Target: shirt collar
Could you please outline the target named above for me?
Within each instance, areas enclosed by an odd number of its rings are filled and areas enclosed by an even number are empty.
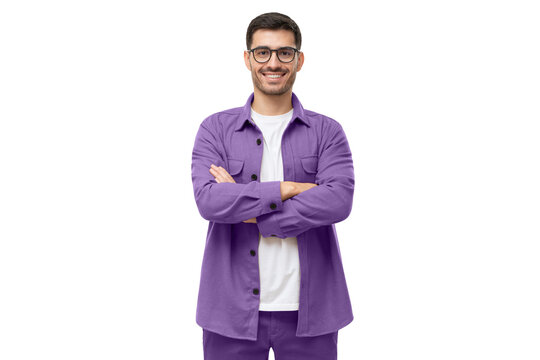
[[[292,91],[292,98],[293,114],[291,122],[297,119],[305,124],[310,128],[310,124],[309,120],[306,116],[303,108],[301,104],[296,95]],[[235,131],[241,130],[246,122],[251,122],[251,105],[253,101],[254,97],[254,93],[252,93],[245,104],[239,117],[236,124]]]

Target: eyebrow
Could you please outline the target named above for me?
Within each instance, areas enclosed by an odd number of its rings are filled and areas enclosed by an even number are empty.
[[[286,45],[278,47],[275,49],[284,48],[282,47],[287,47],[296,48],[295,45]],[[260,47],[264,47],[271,48],[270,46],[266,45],[259,45],[252,48],[255,48]]]

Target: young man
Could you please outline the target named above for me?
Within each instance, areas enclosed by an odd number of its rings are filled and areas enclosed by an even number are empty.
[[[337,359],[337,331],[354,320],[334,224],[347,218],[352,208],[354,185],[354,176],[352,156],[343,128],[336,120],[303,108],[292,89],[296,75],[303,65],[304,55],[301,51],[301,33],[296,23],[285,14],[267,13],[254,18],[247,28],[245,63],[252,76],[254,90],[243,107],[234,108],[211,115],[202,122],[196,137],[192,157],[192,176],[195,199],[200,213],[209,223],[202,265],[196,320],[203,329],[203,347],[205,360],[266,360],[272,347],[276,360]]]

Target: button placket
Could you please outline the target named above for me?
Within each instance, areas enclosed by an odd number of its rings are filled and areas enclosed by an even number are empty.
[[[260,137],[256,138],[256,143],[258,147],[254,152],[259,154],[259,161],[258,165],[260,169],[260,167],[262,162],[262,155],[263,149],[259,146],[263,143]],[[252,123],[253,126],[256,132],[258,132],[257,136],[261,136],[263,134],[260,130],[256,125]],[[256,174],[251,174],[251,177],[250,177],[252,181],[257,181],[258,179],[258,175]],[[250,254],[253,258],[257,254],[255,250],[251,249]],[[255,288],[252,291],[254,295],[258,295],[259,293],[259,289]]]

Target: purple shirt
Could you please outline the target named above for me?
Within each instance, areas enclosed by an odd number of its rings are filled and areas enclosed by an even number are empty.
[[[281,200],[280,181],[260,182],[259,176],[263,152],[263,134],[251,119],[251,104],[254,98],[253,92],[243,107],[234,108],[211,115],[202,122],[197,133],[192,154],[192,178],[196,203],[201,216],[209,222],[202,265],[196,316],[196,322],[203,328],[232,338],[257,340],[259,301],[259,268],[257,255],[259,236],[297,237],[300,268],[300,285],[297,336],[316,336],[336,331],[354,320],[343,268],[337,236],[334,224],[347,218],[352,208],[354,188],[354,173],[352,155],[343,128],[336,120],[303,108],[296,95],[292,93],[293,116],[283,134],[281,145],[284,181],[309,182],[319,185],[284,201]],[[224,167],[237,183],[218,183],[209,171],[211,164]],[[242,222],[256,216],[257,223]]]

